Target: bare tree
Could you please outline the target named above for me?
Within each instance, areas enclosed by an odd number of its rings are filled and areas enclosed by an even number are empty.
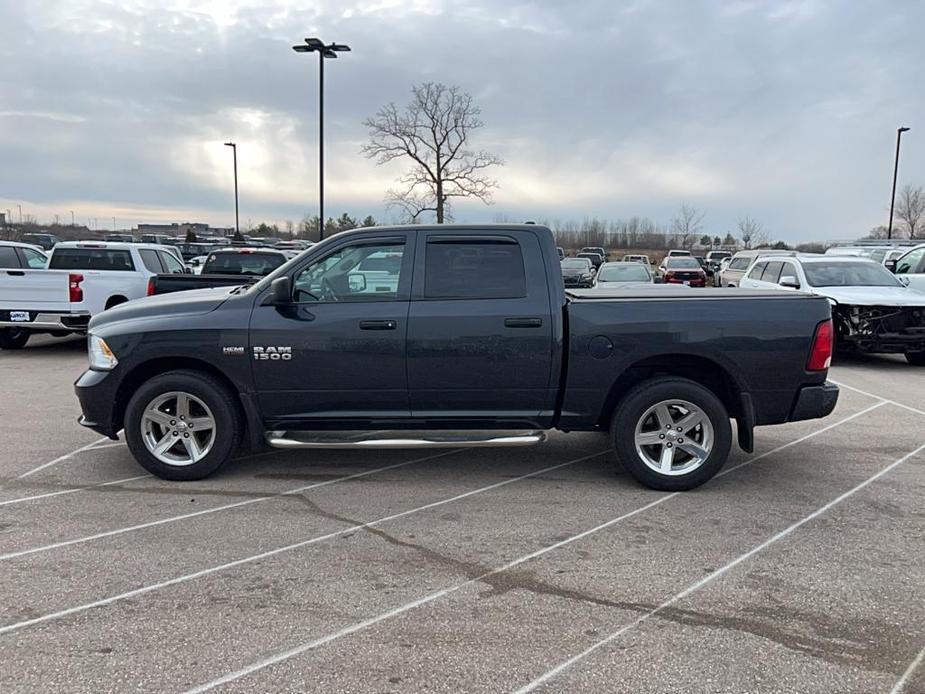
[[[910,238],[915,238],[917,233],[921,234],[925,228],[925,187],[906,185],[900,192],[895,211],[895,216],[904,227]]]
[[[705,214],[686,204],[682,204],[678,212],[671,221],[671,233],[675,237],[676,241],[682,248],[689,249],[692,247],[702,229],[702,224]]]
[[[499,184],[484,173],[489,167],[504,164],[500,157],[485,151],[474,151],[467,148],[471,133],[483,126],[479,108],[474,104],[471,96],[454,87],[429,82],[412,88],[412,101],[400,112],[393,102],[380,109],[375,116],[363,122],[369,130],[370,142],[361,149],[368,158],[375,158],[380,165],[404,157],[412,160],[412,169],[399,179],[401,190],[389,190],[386,200],[389,205],[401,209],[411,221],[417,221],[421,214],[429,211],[435,213],[437,224],[447,220],[451,198],[474,197],[489,205],[493,191]]]
[[[761,223],[749,216],[745,216],[737,221],[737,228],[745,249],[749,249],[767,243],[768,239],[768,234],[764,229]]]

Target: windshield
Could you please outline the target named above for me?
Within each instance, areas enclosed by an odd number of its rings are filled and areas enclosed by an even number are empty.
[[[678,269],[700,269],[700,263],[694,258],[689,256],[685,257],[672,257],[667,260],[667,268]]]
[[[224,252],[211,254],[206,261],[203,270],[203,274],[235,274],[257,276],[265,276],[285,263],[286,259],[284,255],[279,253]]]
[[[582,258],[580,259],[567,259],[562,261],[561,264],[562,268],[567,269],[587,269],[590,264],[589,260]]]
[[[650,278],[649,274],[645,267],[636,263],[630,263],[622,265],[618,265],[604,266],[598,276],[598,282],[648,282]]]
[[[809,285],[816,287],[851,286],[902,286],[892,274],[880,265],[869,261],[858,261],[856,262],[834,262],[830,263],[820,262],[804,263],[803,268]]]

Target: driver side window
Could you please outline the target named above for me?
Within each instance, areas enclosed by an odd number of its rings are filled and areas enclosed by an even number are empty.
[[[906,274],[915,273],[922,260],[925,255],[925,248],[912,251],[908,253],[898,260],[896,265],[895,274]]]
[[[296,275],[294,283],[294,300],[299,303],[324,302],[356,302],[397,300],[404,253],[404,243],[370,243],[352,245],[341,248],[311,264]]]

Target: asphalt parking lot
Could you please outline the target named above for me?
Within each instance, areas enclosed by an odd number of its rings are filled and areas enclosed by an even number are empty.
[[[1,691],[312,691],[335,692],[471,691],[654,692],[925,692],[925,523],[925,373],[891,357],[856,358],[834,366],[830,377],[844,386],[837,410],[827,419],[758,430],[754,455],[736,450],[721,475],[695,492],[670,494],[643,489],[615,467],[604,436],[559,434],[535,448],[457,451],[280,452],[239,459],[214,477],[197,483],[168,483],[145,475],[123,446],[78,427],[71,383],[85,366],[83,341],[41,337],[21,352],[0,352],[3,457],[0,462]]]

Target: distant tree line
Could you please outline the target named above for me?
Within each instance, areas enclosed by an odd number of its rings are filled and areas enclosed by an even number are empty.
[[[282,228],[277,223],[269,224],[262,222],[256,225],[249,223],[246,228],[247,233],[254,236],[279,238],[288,240],[293,239],[300,239],[318,241],[319,217],[306,215],[300,222],[296,223],[291,220],[285,221]],[[344,211],[338,218],[329,217],[324,223],[324,234],[325,238],[336,233],[356,228],[376,226],[379,222],[369,214],[363,219],[353,217]]]

